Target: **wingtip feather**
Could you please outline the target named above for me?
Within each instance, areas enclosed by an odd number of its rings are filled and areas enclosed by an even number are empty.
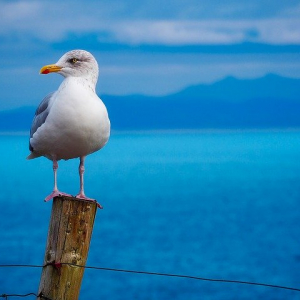
[[[28,160],[33,159],[37,157],[35,154],[36,153],[31,152],[26,158]]]

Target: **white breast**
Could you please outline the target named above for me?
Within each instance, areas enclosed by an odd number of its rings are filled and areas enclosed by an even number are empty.
[[[54,155],[58,159],[69,159],[87,155],[100,149],[107,143],[110,133],[110,123],[105,105],[103,103],[90,86],[86,80],[72,77],[64,80],[57,92],[50,111],[45,123],[39,128],[33,136],[31,143],[36,152],[51,159]]]

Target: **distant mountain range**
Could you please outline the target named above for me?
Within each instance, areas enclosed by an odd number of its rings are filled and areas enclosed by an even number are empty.
[[[160,97],[137,95],[122,96],[102,95],[101,97],[108,109],[113,130],[145,130],[168,129],[191,129],[214,128],[219,129],[230,128],[277,128],[300,127],[300,79],[285,78],[275,75],[268,75],[262,78],[245,80],[229,77],[212,84],[202,84],[189,87],[175,94]],[[35,107],[22,107],[17,109],[5,111],[0,111],[0,131],[18,131],[29,130]]]

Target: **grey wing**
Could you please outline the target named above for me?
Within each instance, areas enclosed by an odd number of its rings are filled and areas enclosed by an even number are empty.
[[[50,109],[51,105],[51,99],[55,92],[51,92],[53,93],[48,94],[42,101],[38,107],[35,113],[35,115],[33,119],[30,131],[30,138],[32,138],[34,133],[36,132],[38,128],[44,124],[48,116]],[[29,141],[29,149],[30,151],[34,151],[33,147],[32,146]]]

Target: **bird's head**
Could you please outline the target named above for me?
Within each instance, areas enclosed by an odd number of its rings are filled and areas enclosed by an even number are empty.
[[[54,72],[58,73],[62,75],[67,78],[68,77],[80,77],[88,79],[96,84],[98,77],[98,65],[96,60],[92,54],[84,50],[73,50],[64,54],[55,64],[47,65],[41,68],[40,73],[42,74],[46,74]]]

